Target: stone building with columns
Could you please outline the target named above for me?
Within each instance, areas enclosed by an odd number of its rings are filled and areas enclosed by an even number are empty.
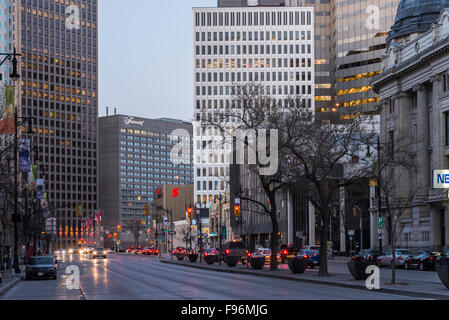
[[[409,136],[411,142],[409,146],[413,159],[415,168],[402,173],[401,178],[395,187],[396,194],[413,194],[413,201],[408,203],[408,207],[400,222],[401,232],[397,246],[440,249],[449,244],[449,203],[448,190],[433,188],[433,170],[449,169],[449,8],[448,1],[401,0],[396,19],[387,39],[388,45],[387,52],[383,57],[384,71],[374,78],[371,85],[380,96],[381,121],[380,126],[380,144],[395,144],[400,137]],[[388,236],[384,236],[384,244],[389,245]]]

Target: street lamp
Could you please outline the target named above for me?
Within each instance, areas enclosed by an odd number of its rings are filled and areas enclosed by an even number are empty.
[[[18,117],[17,112],[17,108],[14,108],[14,122],[15,126],[14,137],[14,202],[14,214],[13,218],[14,226],[14,256],[13,265],[15,273],[21,273],[20,268],[18,256],[18,224],[20,220],[18,210],[18,142],[18,126],[22,126],[26,122],[28,122],[28,131],[30,134],[32,129],[31,127],[33,118]],[[11,75],[10,73],[10,78],[13,82],[17,82],[20,78],[17,67],[18,63],[17,56],[22,56],[22,54],[17,54],[14,46],[14,53],[0,53],[0,56],[5,56],[5,58],[1,61],[0,66],[4,64],[8,60],[12,60],[12,65],[13,69]],[[19,124],[19,118],[21,121]]]

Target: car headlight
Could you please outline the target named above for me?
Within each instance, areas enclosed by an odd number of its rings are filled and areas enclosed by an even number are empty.
[[[93,251],[93,254],[97,254],[97,251]]]

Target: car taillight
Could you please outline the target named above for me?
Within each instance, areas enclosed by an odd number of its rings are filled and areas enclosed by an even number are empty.
[[[288,251],[287,253],[287,250],[284,250],[283,254],[287,255]]]
[[[230,252],[230,250],[228,248],[226,251],[226,254],[229,254]]]
[[[206,256],[210,255],[206,252],[205,254],[204,252],[204,256],[208,257]]]
[[[313,256],[316,257],[317,255],[318,254],[314,253]]]
[[[308,258],[308,255],[304,255],[303,258],[306,259]]]
[[[400,256],[399,255],[398,260],[403,260],[403,258],[404,257]]]
[[[216,251],[212,250],[212,253],[215,254],[215,252]]]

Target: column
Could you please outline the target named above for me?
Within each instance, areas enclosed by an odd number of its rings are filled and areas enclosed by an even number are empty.
[[[428,168],[428,161],[429,123],[429,110],[427,100],[427,91],[424,85],[421,84],[414,88],[417,95],[417,135],[416,139],[417,145],[417,153],[418,155],[416,159],[417,163],[418,185],[421,189],[419,194],[424,197],[427,195],[429,188],[429,182],[430,180]]]
[[[288,243],[294,244],[294,232],[293,209],[293,198],[291,192],[291,190],[287,190],[287,204],[288,226],[287,224],[288,232]]]
[[[313,204],[309,202],[309,229],[308,227],[309,231],[308,237],[309,241],[309,245],[315,245],[315,208]]]
[[[341,187],[340,188],[340,252],[345,254],[346,250],[346,240],[345,219],[345,187],[343,186]]]

